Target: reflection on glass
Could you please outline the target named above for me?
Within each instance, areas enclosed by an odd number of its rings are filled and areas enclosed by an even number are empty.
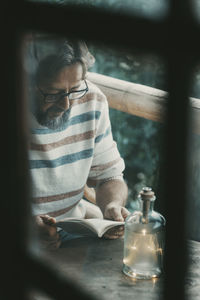
[[[129,188],[128,198],[126,207],[118,211],[125,217],[127,210],[133,211],[137,205],[135,198],[142,186],[151,185],[156,192],[162,188],[159,175],[162,158],[162,146],[163,124],[154,121],[161,120],[165,113],[151,105],[151,100],[162,99],[165,103],[165,65],[159,58],[153,55],[144,56],[126,51],[109,49],[91,44],[87,45],[81,41],[58,38],[40,33],[27,35],[25,39],[26,49],[24,60],[24,66],[26,78],[26,89],[28,108],[28,118],[30,130],[29,139],[29,160],[32,200],[32,212],[34,216],[32,231],[37,237],[31,241],[31,246],[36,254],[41,255],[50,265],[57,264],[62,272],[91,291],[96,279],[102,273],[102,285],[106,284],[105,270],[109,269],[113,278],[118,278],[118,274],[114,266],[121,272],[122,262],[119,258],[119,253],[123,254],[123,238],[119,240],[117,248],[111,241],[110,249],[113,261],[105,257],[106,240],[93,239],[89,241],[78,233],[73,235],[56,227],[55,222],[67,217],[92,218],[113,218],[106,209],[102,209],[104,197],[99,197],[95,203],[98,191],[110,181],[123,185],[119,189],[115,189],[119,195],[124,186],[123,176],[124,166],[123,159],[126,166],[124,178]],[[144,108],[143,114],[135,116],[126,111],[108,110],[106,95],[109,102],[117,98],[138,103],[138,108],[141,103]],[[123,232],[111,232],[108,238],[115,239],[121,237]],[[93,264],[101,261],[94,269]],[[153,115],[152,106],[155,111],[156,119]],[[49,248],[56,250],[50,253]],[[148,105],[144,105],[143,101],[147,101]]]
[[[199,23],[200,19],[200,1],[198,0],[193,0],[191,1],[190,2],[191,6],[193,15]]]
[[[169,6],[169,0],[94,0],[96,1],[90,0],[56,0],[58,1],[52,0],[30,0],[28,1],[37,2],[41,2],[39,3],[45,2],[62,5],[68,4],[83,5],[83,4],[88,5],[92,7],[103,8],[114,11],[118,11],[126,13],[144,17],[147,18],[160,19],[166,16],[168,12]]]
[[[187,221],[186,226],[188,242],[188,250],[189,254],[188,269],[186,275],[186,285],[185,289],[186,291],[187,299],[196,299],[196,292],[199,288],[199,264],[200,234],[199,220],[200,216],[200,158],[200,113],[199,115],[200,107],[200,65],[198,62],[193,69],[190,80],[190,89],[189,93],[190,101],[190,116],[188,150],[189,153],[188,158],[188,175],[187,190],[188,188],[187,202],[186,217]],[[198,5],[197,0],[196,3]]]
[[[119,150],[126,163],[126,169],[125,178],[129,187],[128,209],[133,210],[136,204],[133,200],[143,185],[151,185],[156,192],[159,186],[158,173],[159,175],[162,149],[162,139],[157,137],[162,135],[163,125],[152,121],[162,120],[159,109],[155,113],[157,117],[151,116],[151,97],[159,95],[165,97],[165,92],[157,89],[166,89],[165,82],[165,65],[158,57],[152,55],[144,56],[124,51],[115,51],[90,44],[88,49],[85,43],[81,50],[85,64],[79,63],[79,42],[73,41],[77,48],[73,52],[71,46],[64,42],[64,48],[60,47],[64,41],[39,34],[34,36],[28,36],[26,41],[28,45],[24,63],[27,75],[28,87],[27,91],[30,111],[29,118],[31,130],[30,159],[30,168],[32,176],[33,210],[35,215],[46,214],[58,220],[68,216],[67,207],[72,206],[82,197],[83,189],[79,184],[75,190],[73,186],[68,190],[62,174],[58,184],[54,183],[58,171],[54,174],[54,169],[62,166],[63,159],[71,161],[67,165],[67,170],[71,165],[73,157],[69,157],[71,144],[70,137],[62,137],[61,133],[78,127],[79,121],[83,125],[85,121],[84,116],[90,112],[83,111],[85,101],[91,97],[92,86],[89,79],[94,80],[94,73],[101,73],[110,77],[101,79],[110,84],[109,98],[116,98],[120,94],[119,98],[124,97],[124,101],[128,93],[124,93],[129,82],[130,97],[125,100],[131,102],[133,97],[137,103],[137,97],[141,98],[140,103],[146,111],[137,117],[120,111],[110,110],[110,117],[113,135],[118,145]],[[81,145],[83,127],[80,132],[75,133],[77,137],[76,146]],[[149,96],[148,109],[142,103],[142,99],[146,100]],[[81,216],[84,209],[80,203],[79,211]],[[70,59],[74,63],[65,67],[61,64],[68,64]],[[120,83],[122,91],[114,89]],[[86,73],[88,66],[92,73]],[[64,202],[68,197],[70,205]],[[113,77],[124,80],[118,82]],[[70,174],[78,174],[71,169]],[[63,51],[69,51],[67,57]],[[57,55],[59,48],[62,53]],[[104,87],[100,83],[99,88]],[[135,98],[134,93],[139,94]],[[102,215],[99,210],[98,216]],[[71,131],[70,136],[74,137]],[[78,116],[73,114],[78,112]],[[63,151],[60,156],[60,150]],[[69,82],[65,78],[69,78]],[[145,96],[142,96],[143,91]]]
[[[27,300],[53,300],[53,298],[48,296],[42,292],[34,291],[36,290],[33,290],[29,291],[29,292],[27,296]]]
[[[189,190],[188,208],[187,212],[188,222],[188,232],[189,238],[200,241],[200,231],[199,224],[198,220],[199,220],[200,203],[199,199],[200,187],[200,166],[199,162],[200,150],[200,121],[199,123],[200,117],[199,113],[200,103],[200,66],[198,63],[193,70],[191,81],[190,92],[189,97],[190,95],[190,108],[191,106],[190,115],[189,148],[189,166],[188,170],[189,174],[188,178],[189,178],[188,186]]]

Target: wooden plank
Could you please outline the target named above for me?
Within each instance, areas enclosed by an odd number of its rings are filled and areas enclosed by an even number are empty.
[[[147,119],[158,122],[164,122],[166,113],[167,105],[168,93],[164,91],[154,88],[146,86],[125,81],[96,73],[88,72],[87,74],[87,78],[101,89],[106,96],[110,107],[121,111],[127,113]],[[191,114],[190,126],[193,132],[200,134],[200,99],[190,98]],[[181,113],[181,107],[180,110]]]
[[[123,262],[123,245],[124,241],[122,238],[115,240],[109,240],[85,237],[65,242],[62,247],[56,251],[53,251],[46,253],[44,258],[47,263],[52,263],[57,267],[58,271],[66,275],[66,277],[74,280],[77,284],[79,289],[84,288],[86,292],[92,296],[97,300],[107,300],[111,298],[116,300],[127,299],[157,300],[162,298],[163,293],[162,288],[163,282],[163,278],[153,280],[139,281],[134,280],[128,277],[122,272]]]
[[[123,238],[115,240],[107,240],[103,239],[82,237],[72,240],[66,241],[61,248],[55,251],[47,251],[40,255],[41,259],[45,261],[48,264],[53,265],[57,272],[65,275],[70,280],[77,283],[77,288],[83,289],[98,300],[109,300],[111,297],[116,300],[127,299],[133,299],[154,300],[163,299],[163,290],[164,276],[151,280],[136,280],[129,278],[122,273],[123,246],[124,242]],[[199,265],[200,257],[200,242],[197,242],[189,240],[188,242],[189,260],[189,268],[186,275],[185,286],[184,286],[188,299],[199,300],[200,278],[200,269]],[[50,299],[37,296],[36,300],[45,300]]]

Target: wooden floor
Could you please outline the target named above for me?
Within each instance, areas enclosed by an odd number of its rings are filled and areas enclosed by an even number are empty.
[[[163,278],[152,280],[133,280],[125,276],[122,272],[123,243],[123,239],[113,240],[108,240],[93,238],[80,238],[66,242],[63,248],[58,249],[57,251],[45,253],[44,258],[47,262],[56,265],[57,272],[63,272],[67,278],[76,282],[79,289],[82,288],[89,292],[95,299],[104,300],[113,299],[117,300],[126,299],[155,300],[163,298]],[[200,299],[200,242],[189,241],[190,263],[190,267],[187,275],[185,288],[190,300],[195,300]],[[52,299],[36,293],[31,299],[40,300]]]

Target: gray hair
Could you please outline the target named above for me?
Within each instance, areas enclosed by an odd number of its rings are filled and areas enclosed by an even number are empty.
[[[94,64],[95,60],[93,56],[89,51],[85,43],[80,40],[60,38],[48,37],[44,37],[46,38],[40,36],[39,38],[33,38],[32,42],[29,45],[28,50],[26,54],[26,69],[32,78],[36,83],[51,80],[63,67],[72,65],[76,63],[80,63],[83,68],[83,77],[88,69]]]

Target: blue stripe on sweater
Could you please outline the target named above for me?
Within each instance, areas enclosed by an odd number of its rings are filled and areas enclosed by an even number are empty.
[[[81,123],[96,119],[98,120],[100,117],[101,112],[99,111],[89,111],[91,112],[84,113],[73,117],[69,119],[63,127],[55,130],[46,128],[38,129],[32,129],[31,132],[33,134],[49,134],[63,131],[67,129],[70,126]]]
[[[30,160],[29,163],[30,169],[49,168],[55,168],[64,165],[76,162],[77,161],[91,157],[92,157],[93,153],[93,148],[85,150],[79,152],[63,156],[53,160]]]
[[[111,127],[109,126],[105,132],[105,133],[100,135],[95,138],[95,143],[101,142],[100,141],[111,133]]]

